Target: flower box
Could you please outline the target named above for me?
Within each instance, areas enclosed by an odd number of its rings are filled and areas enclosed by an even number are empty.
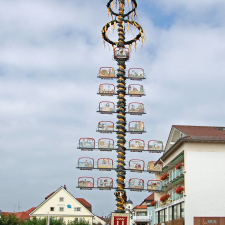
[[[155,206],[157,203],[157,201],[152,201],[151,204],[151,206]]]
[[[160,198],[160,200],[161,202],[165,202],[170,196],[170,194],[166,194],[164,195]]]
[[[184,187],[179,187],[177,188],[176,188],[175,192],[178,194],[182,194],[185,189]]]
[[[182,168],[184,165],[183,163],[178,163],[180,164],[177,164],[175,168],[177,169],[177,170]]]
[[[169,173],[167,173],[163,175],[160,179],[161,180],[165,180],[169,177]]]

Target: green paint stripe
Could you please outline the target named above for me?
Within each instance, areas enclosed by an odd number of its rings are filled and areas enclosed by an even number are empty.
[[[183,152],[182,154],[177,156],[172,162],[173,163],[177,162],[176,161],[184,156]]]

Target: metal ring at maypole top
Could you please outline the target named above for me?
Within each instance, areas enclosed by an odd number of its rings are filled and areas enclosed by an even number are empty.
[[[139,31],[139,32],[136,36],[136,37],[129,41],[124,41],[124,45],[132,45],[135,41],[135,43],[142,38],[142,42],[141,40],[142,44],[145,39],[145,34],[143,29],[137,22],[128,20],[123,20],[123,26],[124,24],[125,23],[130,24],[135,26]],[[115,42],[109,39],[107,35],[107,33],[108,29],[112,27],[113,25],[113,29],[115,29],[115,25],[121,23],[117,20],[112,20],[114,21],[109,22],[103,27],[102,32],[102,38],[107,42],[113,46],[115,45],[118,46],[118,42]]]
[[[124,13],[123,17],[128,17],[129,19],[129,15],[134,12],[137,17],[136,8],[137,8],[137,4],[136,0],[131,0],[132,4],[132,8],[133,6],[132,10],[131,10],[125,14]],[[116,16],[119,16],[119,13],[115,13],[112,9],[111,4],[112,4],[114,0],[111,0],[107,3],[108,13],[111,13],[111,17],[112,15]],[[129,4],[129,0],[128,0],[128,4]]]

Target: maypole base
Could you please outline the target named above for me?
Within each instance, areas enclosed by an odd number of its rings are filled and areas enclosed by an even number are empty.
[[[126,213],[112,213],[111,216],[111,225],[130,225],[130,214]]]

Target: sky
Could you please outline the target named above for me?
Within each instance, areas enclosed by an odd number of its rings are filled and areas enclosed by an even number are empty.
[[[116,179],[116,172],[82,171],[76,169],[78,157],[91,157],[95,159],[106,157],[116,160],[116,152],[83,152],[77,149],[79,138],[85,137],[117,139],[115,134],[96,134],[97,122],[107,120],[116,122],[116,115],[101,115],[96,112],[99,101],[117,101],[116,97],[102,97],[97,95],[98,87],[103,81],[96,77],[100,67],[117,67],[116,62],[112,60],[113,49],[108,45],[104,48],[101,32],[102,27],[112,19],[107,16],[106,0],[93,1],[89,0],[2,0],[0,10],[0,151],[1,155],[0,170],[0,211],[10,211],[24,211],[40,204],[46,196],[65,184],[69,192],[78,198],[84,198],[91,203],[94,214],[106,216],[117,208],[113,191],[83,191],[76,188],[79,177],[90,176],[95,178],[108,176]],[[162,140],[165,144],[172,125],[224,126],[225,103],[224,105],[225,61],[225,1],[221,0],[138,0],[138,22],[145,31],[147,40],[142,48],[138,42],[137,51],[133,50],[126,68],[143,68],[147,79],[139,83],[144,85],[146,96],[141,98],[127,98],[127,102],[139,101],[144,103],[147,114],[140,117],[127,115],[127,121],[140,120],[144,122],[147,133],[142,135],[127,135],[127,140],[138,138],[145,140]],[[127,162],[131,159],[142,159],[146,162],[158,159],[162,154],[138,153],[127,153]],[[128,192],[127,196],[138,206],[150,193],[146,192]],[[141,178],[146,181],[154,177],[146,173],[138,174],[127,172],[126,182],[131,178]],[[127,38],[132,38],[132,34],[127,34]],[[126,84],[132,84],[131,80]],[[115,34],[112,39],[116,40]]]

